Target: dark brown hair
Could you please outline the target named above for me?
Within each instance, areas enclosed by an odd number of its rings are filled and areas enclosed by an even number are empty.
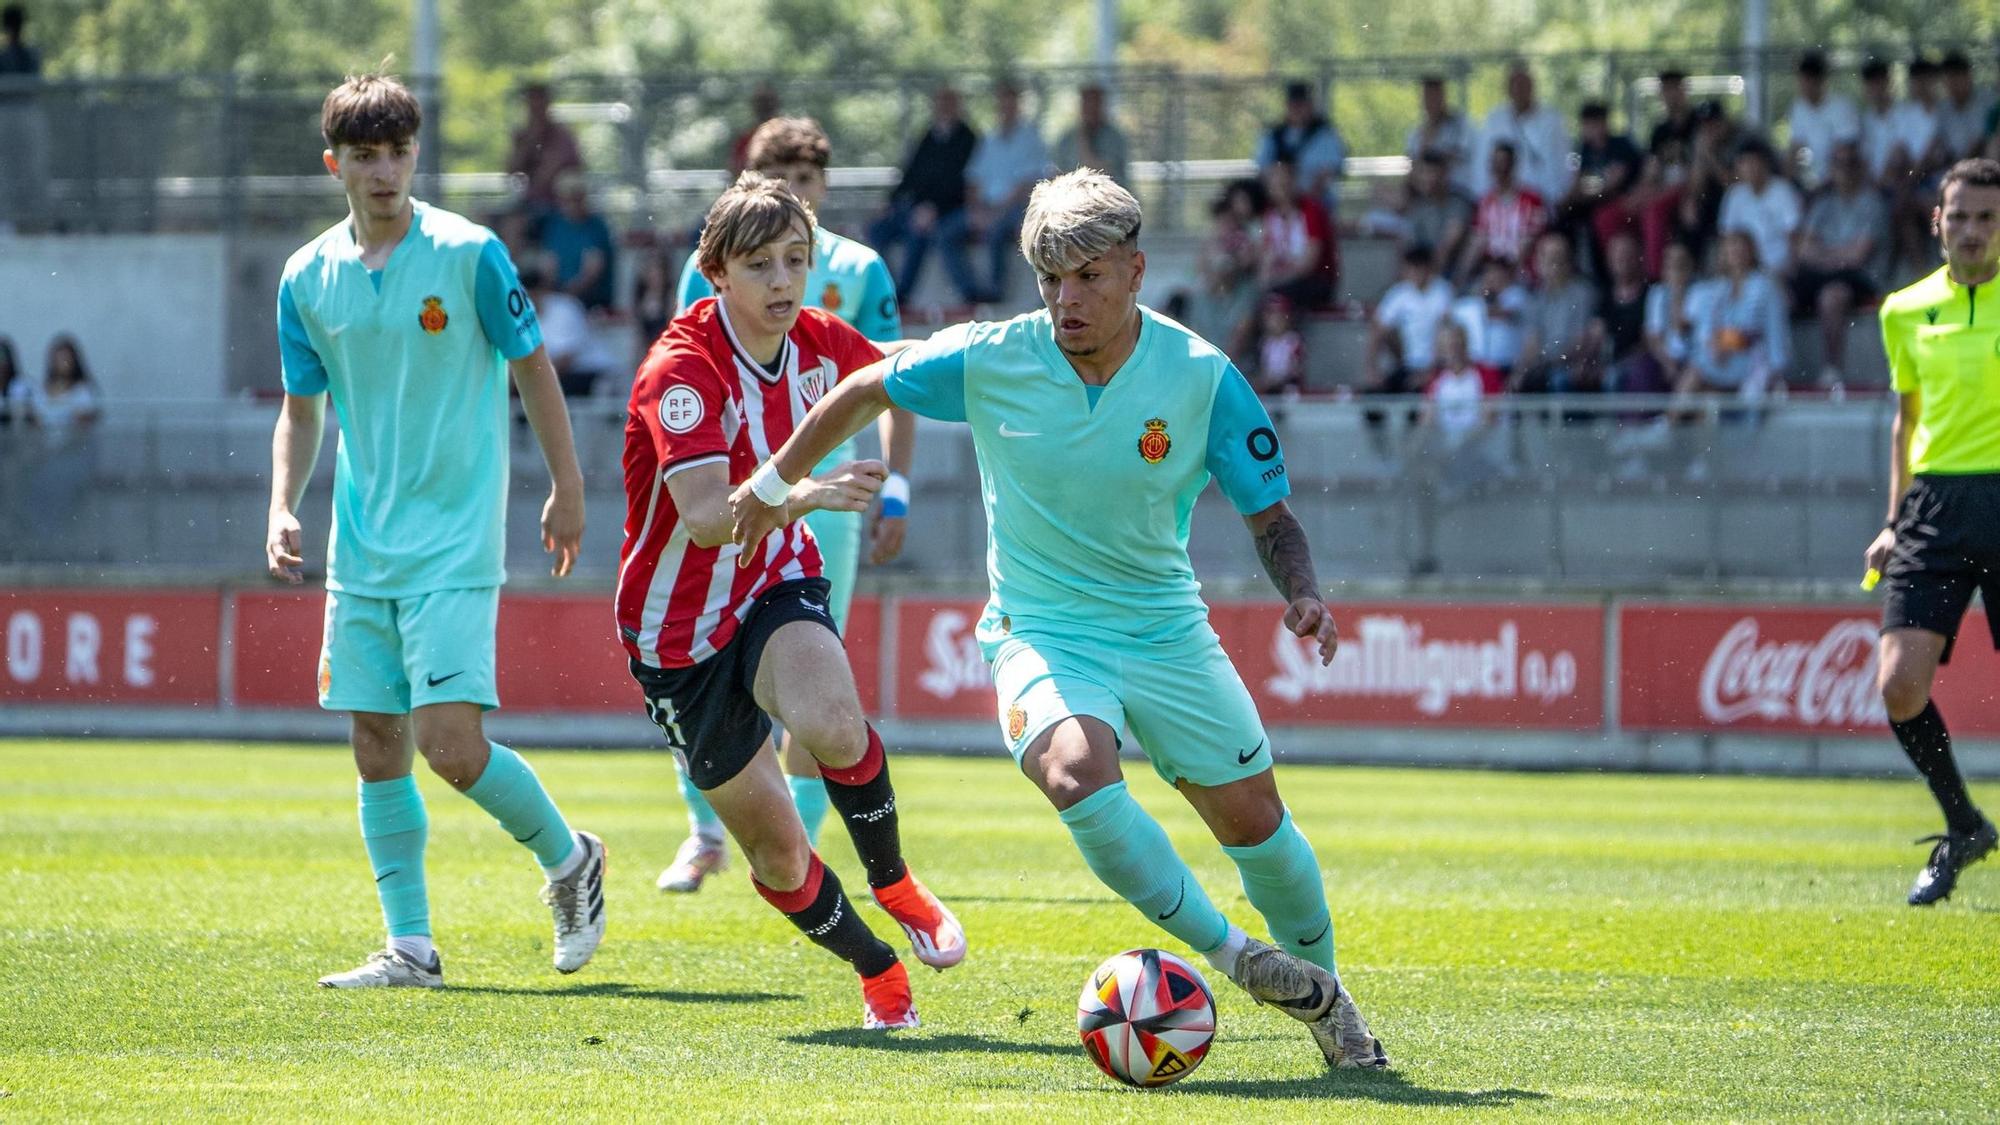
[[[817,121],[804,117],[777,117],[766,121],[755,130],[746,148],[746,167],[759,171],[767,171],[782,165],[806,162],[825,170],[830,160],[830,142]]]
[[[1939,200],[1941,205],[1946,191],[1954,184],[1963,184],[1971,187],[2000,188],[2000,161],[1988,158],[1971,158],[1956,162],[1945,174],[1941,183]]]
[[[746,171],[711,206],[696,249],[697,269],[711,279],[721,276],[728,261],[785,236],[796,227],[803,227],[809,247],[816,227],[812,213],[789,189],[784,182],[755,171]]]
[[[395,78],[386,74],[372,73],[349,77],[327,95],[322,108],[322,134],[329,148],[337,149],[340,144],[392,144],[409,141],[417,135],[422,123],[422,108],[412,92]]]

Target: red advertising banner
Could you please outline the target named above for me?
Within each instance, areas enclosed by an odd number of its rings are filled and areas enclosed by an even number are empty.
[[[241,706],[284,708],[317,708],[316,682],[325,608],[325,591],[314,589],[294,591],[257,591],[234,594],[235,612],[232,644],[234,665],[234,703]]]
[[[213,705],[217,702],[221,597],[217,592],[141,591],[104,592],[66,589],[0,590],[0,628],[4,628],[4,667],[0,667],[0,701],[13,703]]]
[[[1413,603],[1343,603],[1333,606],[1343,639],[1332,665],[1320,666],[1315,647],[1282,629],[1280,606],[1263,603],[1232,603],[1212,607],[1211,620],[1268,723],[1276,725],[1491,727],[1594,731],[1603,726],[1603,609],[1598,606]],[[973,634],[982,603],[970,599],[897,599],[896,714],[906,718],[989,719],[996,715],[997,703]]]
[[[1619,726],[1632,731],[1745,732],[1827,735],[1886,733],[1886,719],[1876,685],[1879,614],[1861,607],[1706,605],[1652,603],[1620,606]],[[1984,613],[1974,611],[1965,619],[1953,660],[1940,673],[1935,694],[1955,733],[2000,735],[2000,659],[1993,650]]]
[[[1396,726],[1596,731],[1603,725],[1604,616],[1602,606],[1414,602],[1340,603],[1332,606],[1342,639],[1331,665],[1320,665],[1316,644],[1297,638],[1282,626],[1282,606],[1243,602],[1212,607],[1211,620],[1266,720],[1270,725]]]

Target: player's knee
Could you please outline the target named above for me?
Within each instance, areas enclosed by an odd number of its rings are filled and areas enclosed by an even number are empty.
[[[811,757],[823,765],[838,769],[850,767],[860,762],[868,749],[867,725],[857,716],[843,716],[829,715],[816,717],[801,724],[788,723],[787,730]]]
[[[1884,665],[1879,680],[1879,688],[1889,719],[1899,722],[1909,720],[1922,712],[1929,699],[1929,684],[1921,678],[1892,665]]]
[[[799,831],[758,839],[743,844],[747,861],[755,878],[765,887],[782,892],[796,890],[804,884],[810,871],[812,851],[803,834]]]
[[[456,789],[462,791],[475,784],[483,772],[490,754],[490,747],[484,740],[434,736],[426,739],[420,732],[418,749],[433,772]]]

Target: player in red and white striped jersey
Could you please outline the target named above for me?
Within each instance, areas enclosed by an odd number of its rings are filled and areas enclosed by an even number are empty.
[[[1473,230],[1460,263],[1460,276],[1469,278],[1475,265],[1482,260],[1497,258],[1533,275],[1531,248],[1548,223],[1547,204],[1535,191],[1517,184],[1515,170],[1515,152],[1511,143],[1500,141],[1493,145],[1489,160],[1493,187],[1477,201]]]
[[[788,439],[798,421],[840,378],[882,357],[876,346],[831,313],[801,307],[814,244],[813,215],[780,181],[748,172],[712,206],[696,254],[716,293],[676,318],[643,360],[629,403],[624,464],[628,508],[617,598],[617,624],[652,719],[748,859],[756,889],[816,943],[848,961],[862,977],[865,1028],[916,1027],[907,974],[891,949],[871,932],[808,842],[769,739],[774,715],[820,765],[830,802],[847,828],[877,901],[906,930],[918,959],[938,969],[956,965],[967,950],[957,919],[909,872],[902,855],[895,799],[881,741],[864,719],[850,668],[828,607],[820,550],[801,520],[742,556],[733,542],[728,494]],[[865,511],[887,478],[883,463],[848,461],[821,478],[805,478],[773,501],[798,514],[815,509]]]

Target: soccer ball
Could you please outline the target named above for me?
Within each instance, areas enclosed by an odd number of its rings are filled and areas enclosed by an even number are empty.
[[[1105,1074],[1134,1087],[1161,1087],[1185,1077],[1201,1063],[1209,1048],[1216,1024],[1213,994],[1196,968],[1175,955],[1156,949],[1134,949],[1109,957],[1092,972],[1079,998],[1078,1029],[1086,1053]]]

